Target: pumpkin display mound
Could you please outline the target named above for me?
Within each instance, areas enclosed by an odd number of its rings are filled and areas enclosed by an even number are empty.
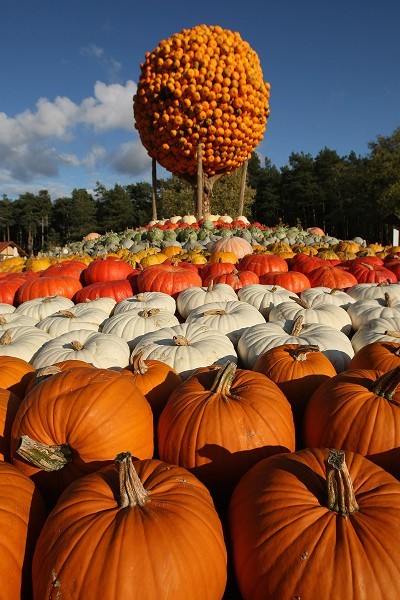
[[[249,156],[262,139],[269,114],[269,84],[264,81],[258,55],[238,33],[218,26],[208,26],[203,24],[189,29],[185,29],[160,42],[152,52],[147,52],[143,63],[134,102],[135,126],[149,155],[170,172],[187,180],[196,179],[198,144],[202,146],[203,173],[208,177],[231,172],[238,168]]]

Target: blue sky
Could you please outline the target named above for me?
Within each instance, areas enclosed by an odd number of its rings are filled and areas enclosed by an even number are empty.
[[[271,85],[271,114],[264,139],[257,149],[263,161],[266,156],[279,168],[286,163],[291,152],[305,152],[315,156],[326,146],[344,156],[353,150],[359,155],[367,155],[369,143],[379,135],[391,135],[400,124],[400,2],[396,0],[254,0],[221,2],[217,0],[153,2],[76,0],[1,0],[0,39],[0,193],[13,199],[23,192],[47,189],[53,200],[81,187],[92,191],[98,180],[107,187],[151,179],[150,161],[133,126],[132,101],[145,53],[154,49],[161,40],[185,28],[204,23],[238,31],[259,55],[264,77]],[[169,176],[160,169],[159,177]]]

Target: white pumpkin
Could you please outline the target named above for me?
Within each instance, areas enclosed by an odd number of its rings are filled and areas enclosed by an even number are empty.
[[[294,301],[286,301],[274,307],[270,312],[269,317],[269,321],[278,323],[287,330],[292,328],[296,319],[301,315],[304,317],[303,324],[316,323],[328,325],[336,328],[343,332],[345,335],[349,336],[352,326],[352,321],[346,310],[338,306],[321,301],[311,306],[305,301],[300,298],[295,298]]]
[[[85,304],[80,304],[67,310],[63,310],[48,316],[37,324],[38,328],[50,334],[53,338],[63,334],[69,331],[75,331],[79,329],[83,329],[95,331],[99,331],[101,324],[109,317],[102,309],[91,308]]]
[[[74,306],[74,303],[70,299],[60,296],[47,296],[49,297],[37,298],[26,301],[18,306],[15,311],[16,314],[22,314],[34,318],[38,322],[45,318],[47,316],[54,313]]]
[[[176,308],[176,300],[171,296],[162,292],[153,292],[149,291],[139,293],[131,297],[128,297],[116,304],[113,311],[113,315],[121,314],[121,313],[132,309],[137,310],[149,310],[155,308],[169,311],[171,314],[175,314]]]
[[[385,284],[365,283],[360,283],[348,288],[347,293],[351,296],[357,300],[366,299],[374,299],[379,298],[384,299],[386,293],[388,293],[392,299],[400,299],[400,283]]]
[[[14,306],[7,303],[0,303],[0,315],[5,314],[13,313],[15,311],[15,307]]]
[[[385,294],[385,299],[378,298],[372,299],[364,299],[355,301],[348,309],[348,313],[352,321],[353,330],[356,331],[367,322],[377,318],[392,318],[400,317],[400,299],[391,301],[389,294]]]
[[[144,335],[150,332],[156,331],[165,327],[172,327],[179,324],[179,320],[170,312],[164,309],[153,308],[149,310],[142,309],[136,310],[132,309],[110,317],[104,322],[101,331],[105,333],[117,335],[127,342],[131,351]]]
[[[111,369],[122,368],[129,364],[129,360],[130,352],[128,344],[118,336],[89,330],[81,330],[72,331],[65,333],[49,341],[43,345],[36,355],[33,365],[36,369],[52,365],[57,362],[68,360],[81,360],[99,368]]]
[[[106,312],[108,317],[113,312],[114,308],[117,303],[114,298],[106,297],[99,297],[92,300],[88,299],[84,302],[76,304],[76,306],[80,306],[80,305],[93,308],[100,309],[105,312]]]
[[[240,301],[244,301],[252,305],[259,310],[266,320],[268,320],[271,309],[275,306],[283,302],[290,300],[291,297],[298,297],[298,295],[281,286],[276,285],[254,284],[250,284],[239,289],[237,295]]]
[[[338,306],[347,310],[349,305],[355,302],[356,300],[346,292],[337,288],[330,288],[322,286],[315,286],[302,291],[300,295],[300,298],[306,301],[311,306],[321,301]]]
[[[182,222],[186,224],[193,225],[191,224],[197,223],[197,220],[195,216],[193,215],[184,215],[182,218]]]
[[[27,362],[32,363],[37,354],[46,342],[52,339],[50,335],[40,330],[34,326],[20,326],[18,327],[12,327],[3,331],[0,336],[0,356],[11,356],[23,359]]]
[[[204,220],[207,221],[212,221],[214,222],[219,220],[220,216],[220,215],[217,214],[213,215],[215,214],[206,213],[204,216]]]
[[[286,344],[317,345],[332,363],[338,373],[347,369],[349,362],[354,355],[354,351],[351,343],[347,336],[339,330],[331,326],[314,323],[303,325],[303,317],[299,316],[291,330],[286,331],[279,323],[270,322],[248,328],[240,337],[237,348],[238,356],[246,369],[252,369],[259,357],[271,348]]]
[[[181,220],[182,222],[182,216],[175,215],[175,216],[170,217],[169,221],[174,224],[179,223]]]
[[[400,316],[398,317],[382,318],[376,318],[369,321],[360,326],[353,336],[351,340],[355,353],[356,352],[368,344],[378,341],[400,343]]]
[[[176,301],[176,306],[179,313],[183,319],[186,319],[191,311],[196,308],[212,302],[220,302],[237,300],[238,296],[231,286],[227,284],[221,283],[213,284],[212,281],[208,287],[193,286],[181,291],[178,295]]]
[[[236,348],[239,339],[246,328],[256,324],[265,323],[265,320],[261,313],[253,306],[245,302],[238,300],[223,302],[212,302],[196,308],[192,310],[187,318],[187,322],[195,322],[217,330],[227,335]]]
[[[152,359],[159,360],[166,363],[178,372],[184,380],[188,378],[195,369],[215,364],[222,364],[227,361],[237,363],[237,356],[234,346],[227,336],[217,331],[196,323],[185,322],[174,327],[169,327],[144,335],[134,350],[135,355],[140,349],[143,353],[143,360]]]
[[[0,316],[0,330],[4,330],[11,327],[22,326],[26,326],[35,327],[37,323],[37,319],[24,315],[20,314],[13,312],[15,313],[7,313]]]

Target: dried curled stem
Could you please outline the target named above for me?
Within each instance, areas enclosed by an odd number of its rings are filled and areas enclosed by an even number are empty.
[[[134,467],[131,454],[128,452],[124,452],[117,455],[114,461],[118,464],[119,476],[119,486],[120,492],[119,507],[122,508],[134,507],[138,506],[143,507],[148,499],[148,493],[140,480]]]
[[[346,518],[354,512],[360,510],[355,497],[352,481],[345,461],[345,454],[342,450],[330,449],[327,461],[327,471],[326,475],[327,493],[328,499],[327,504],[327,508]]]

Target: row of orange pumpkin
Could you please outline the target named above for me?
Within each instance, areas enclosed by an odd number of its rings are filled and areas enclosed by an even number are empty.
[[[358,455],[364,455],[398,477],[399,411],[400,346],[375,344],[376,356],[390,358],[384,369],[366,369],[361,356],[338,376],[325,356],[314,348],[280,347],[263,355],[254,370],[237,369],[233,363],[200,369],[184,381],[163,363],[149,361],[145,369],[139,356],[135,365],[117,372],[67,360],[44,374],[18,359],[0,357],[2,436],[4,458],[20,470],[0,463],[0,496],[8,532],[7,554],[1,564],[4,570],[15,560],[11,577],[0,576],[10,597],[18,597],[22,577],[29,593],[29,578],[22,574],[22,564],[29,570],[36,538],[42,528],[33,560],[34,598],[51,598],[53,592],[61,591],[63,598],[77,598],[129,592],[126,598],[140,598],[145,588],[148,598],[186,598],[189,587],[197,599],[221,599],[226,581],[226,543],[233,553],[236,575],[244,598],[281,598],[285,590],[308,592],[315,597],[319,570],[331,562],[332,551],[347,571],[359,560],[345,549],[355,529],[360,544],[366,522],[371,556],[360,563],[355,586],[367,581],[377,598],[392,598],[387,582],[399,581],[399,570],[392,567],[396,561],[383,561],[378,574],[373,576],[366,567],[378,549],[390,542],[400,507],[400,483]],[[272,525],[264,506],[271,506],[288,538],[298,536],[299,516],[306,510],[342,531],[332,545],[318,544],[318,531],[296,560],[310,561],[311,578],[296,579],[283,567],[279,578],[264,557],[267,547],[277,560],[274,538],[268,531]],[[326,446],[344,449],[354,483],[355,500],[342,463],[328,476]],[[229,510],[229,526],[225,540],[209,491],[217,507],[226,508],[234,488]],[[120,563],[100,574],[97,562],[109,561],[115,552]],[[38,493],[24,476],[28,476],[45,498],[48,510],[57,503],[48,520]],[[288,521],[279,513],[294,503],[301,502]],[[328,583],[319,598],[330,598],[334,585]],[[330,487],[323,480],[338,476],[342,483]],[[134,473],[127,450],[134,456],[138,479]],[[346,579],[343,589],[350,594],[352,582]],[[352,517],[344,532],[340,520]],[[27,531],[31,544],[23,557]],[[153,432],[158,460],[150,460],[154,450]],[[337,501],[325,498],[327,488]],[[173,586],[165,597],[165,585]],[[292,454],[266,458],[283,452]],[[18,498],[18,520],[14,510]],[[273,496],[274,485],[281,493]],[[118,454],[117,467],[111,464]],[[249,573],[250,555],[254,564]],[[195,557],[196,568],[189,568]]]

